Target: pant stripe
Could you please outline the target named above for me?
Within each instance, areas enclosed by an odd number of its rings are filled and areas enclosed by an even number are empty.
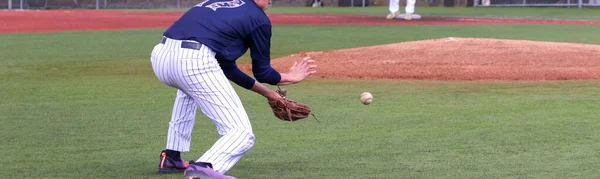
[[[225,118],[223,117],[225,116],[216,116],[214,115],[219,115],[219,110],[218,112],[216,108],[209,107],[210,105],[210,101],[213,101],[211,95],[205,95],[201,97],[204,97],[205,99],[197,101],[202,105],[200,105],[203,112],[205,114],[209,117],[214,121]],[[198,89],[202,91],[205,91],[205,93],[212,93],[213,89],[210,89],[210,85],[214,85],[212,84],[203,85],[187,82],[186,84],[186,88],[193,89]],[[198,76],[194,76],[197,78],[195,79],[189,79],[189,81],[200,81],[203,83],[207,83],[209,82],[203,79],[198,79]],[[221,123],[216,123],[217,128],[222,128],[225,127],[221,125]],[[195,61],[191,61],[191,66],[196,66]],[[186,65],[185,69],[189,69],[191,67]],[[204,87],[208,85],[208,89]],[[188,80],[186,77],[184,80]],[[196,73],[200,73],[198,72],[193,72]],[[211,97],[210,99],[208,98]]]
[[[244,143],[240,143],[246,138],[248,138],[249,137],[245,134],[237,134],[238,136],[238,138],[233,138],[228,140],[235,140],[232,142],[228,142],[226,143],[239,144],[235,146],[232,145],[228,146],[220,146],[222,147],[216,150],[227,151],[235,151],[243,149]],[[210,159],[208,160],[215,161],[215,163],[224,163],[223,160],[227,160],[226,156],[224,155],[220,156],[215,156],[215,158],[214,159]]]
[[[225,111],[220,111],[227,117],[220,118],[224,124],[225,123],[231,124],[232,128],[236,128],[240,126],[235,121],[229,121],[227,120],[239,118],[241,116],[234,116],[235,114],[236,113],[232,114],[230,110],[229,113],[225,113]],[[219,96],[224,97],[231,97],[228,95],[222,94],[225,92],[215,89],[214,88],[215,92],[219,93],[221,94],[216,97],[217,99],[215,100],[226,102],[227,108],[238,108],[237,104],[232,104],[229,98],[220,99]],[[214,81],[212,80],[217,78],[213,77],[216,75],[214,74],[208,74],[211,76],[207,77],[202,77],[206,79],[202,79],[208,81],[212,84],[212,86],[226,86],[228,85],[224,85],[218,84],[218,81]],[[231,130],[229,129],[220,129],[223,130]],[[225,131],[220,131],[221,134]],[[211,99],[214,100],[216,99]]]

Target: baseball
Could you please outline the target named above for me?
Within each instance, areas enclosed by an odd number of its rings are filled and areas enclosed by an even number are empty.
[[[360,96],[360,98],[361,102],[365,105],[368,105],[372,103],[373,99],[373,97],[371,93],[367,92],[363,92]]]

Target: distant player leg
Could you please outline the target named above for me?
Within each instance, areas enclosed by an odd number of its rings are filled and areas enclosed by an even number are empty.
[[[389,3],[389,7],[390,15],[389,13],[386,17],[386,19],[392,19],[399,15],[400,14],[399,9],[400,4],[400,0],[390,0]]]
[[[408,14],[413,14],[415,11],[415,6],[416,0],[407,0],[407,3],[405,8],[405,12]]]
[[[407,3],[405,8],[406,16],[405,14],[404,19],[409,20],[413,19],[412,18],[412,14],[413,14],[415,10],[415,6],[416,0],[407,0]]]
[[[482,5],[485,6],[489,6],[490,4],[490,0],[482,0]],[[589,1],[592,2],[592,0]]]

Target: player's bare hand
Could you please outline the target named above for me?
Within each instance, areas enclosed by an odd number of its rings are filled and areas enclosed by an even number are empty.
[[[299,82],[303,80],[310,75],[316,73],[315,69],[317,66],[313,64],[314,60],[309,57],[305,57],[299,62],[296,61],[289,70],[288,73],[292,77],[292,81],[297,82]]]
[[[308,57],[304,57],[300,62],[296,61],[282,77],[282,81],[280,85],[292,84],[300,82],[310,75],[316,73],[316,72],[315,68],[318,66],[313,63],[315,62],[312,58]]]

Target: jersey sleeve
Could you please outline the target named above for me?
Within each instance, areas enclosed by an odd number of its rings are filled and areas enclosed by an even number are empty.
[[[228,79],[240,86],[246,89],[250,89],[254,86],[255,80],[240,70],[237,66],[235,62],[228,61],[226,60],[219,60],[219,64],[225,75]]]
[[[250,50],[250,55],[252,59],[252,71],[254,76],[258,82],[271,84],[272,85],[276,85],[281,81],[281,77],[280,73],[273,69],[270,63],[270,41],[272,33],[270,24],[266,24],[257,27],[248,35],[247,40],[249,44]]]

